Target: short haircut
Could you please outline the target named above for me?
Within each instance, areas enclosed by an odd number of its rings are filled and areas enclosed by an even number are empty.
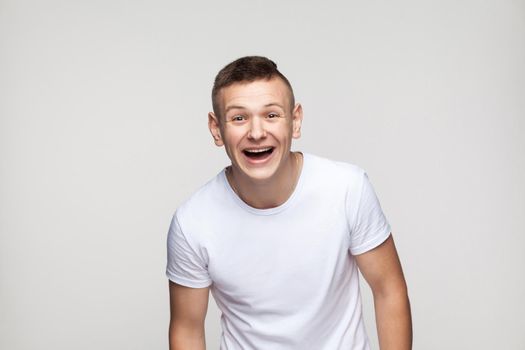
[[[291,110],[295,106],[295,100],[293,90],[291,85],[287,78],[277,69],[277,65],[271,60],[262,56],[244,56],[230,63],[220,70],[215,79],[212,91],[212,102],[214,113],[218,116],[220,115],[219,106],[217,99],[217,95],[221,89],[237,83],[247,83],[259,80],[269,80],[275,77],[281,78],[289,88],[290,96]]]

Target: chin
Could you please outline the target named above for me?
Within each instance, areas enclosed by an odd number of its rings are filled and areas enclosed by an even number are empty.
[[[245,176],[251,180],[259,182],[262,182],[270,180],[275,177],[280,165],[280,158],[278,154],[272,154],[268,159],[258,160],[254,161],[241,154],[241,158],[242,157],[239,168],[243,174]]]
[[[264,182],[268,181],[272,179],[276,173],[275,169],[251,169],[247,171],[244,171],[244,174],[251,180],[255,182]]]

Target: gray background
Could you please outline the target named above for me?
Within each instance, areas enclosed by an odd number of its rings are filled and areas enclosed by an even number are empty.
[[[524,266],[525,152],[525,2],[517,1],[235,1],[181,3],[174,1],[1,1],[0,5],[0,231],[0,349],[167,349],[168,283],[164,275],[166,233],[172,213],[180,202],[228,163],[223,150],[214,146],[206,126],[212,78],[230,60],[250,53],[272,57],[295,87],[297,100],[303,103],[305,114],[302,138],[292,148],[358,164],[367,170],[391,223],[406,274],[413,309],[415,349],[525,349],[523,326],[525,283]],[[217,308],[212,299],[206,324],[208,349],[217,349],[220,332]],[[365,315],[369,331],[377,350],[371,296],[364,287]]]

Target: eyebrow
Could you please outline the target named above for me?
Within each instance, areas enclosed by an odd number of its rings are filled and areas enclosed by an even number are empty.
[[[227,112],[233,109],[245,109],[245,107],[236,105],[230,105],[232,106],[228,106],[225,110],[225,112]]]
[[[276,106],[284,110],[284,107],[279,104],[274,102],[275,103],[270,103],[265,105],[264,107],[269,107]]]
[[[228,106],[225,110],[225,113],[233,109],[240,109],[242,110],[247,109],[243,106],[235,105],[230,105],[232,106]],[[272,102],[273,103],[269,103],[263,106],[266,108],[269,107],[276,106],[284,110],[284,107],[279,104],[280,103]]]

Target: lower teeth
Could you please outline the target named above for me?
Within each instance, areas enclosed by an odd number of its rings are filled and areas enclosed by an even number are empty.
[[[257,152],[246,152],[247,155],[252,158],[261,158],[271,153],[272,150],[267,150],[269,151]]]

